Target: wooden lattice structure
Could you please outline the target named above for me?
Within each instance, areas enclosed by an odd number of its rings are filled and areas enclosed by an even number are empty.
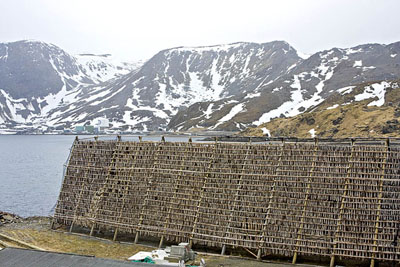
[[[260,258],[266,255],[280,255],[293,257],[293,263],[301,255],[311,256],[316,255],[330,257],[332,266],[336,258],[344,258],[370,260],[372,266],[376,260],[400,263],[400,245],[398,241],[400,228],[400,145],[388,140],[376,140],[328,142],[272,142],[263,144],[249,143],[224,143],[164,142],[124,141],[120,139],[112,141],[88,140],[75,140],[71,152],[54,217],[55,222],[71,226],[78,225],[94,230],[99,228],[115,231],[114,239],[119,232],[136,234],[136,243],[139,237],[145,235],[156,237],[173,242],[189,241],[192,245],[196,244],[221,248],[224,253],[227,246],[244,248]]]

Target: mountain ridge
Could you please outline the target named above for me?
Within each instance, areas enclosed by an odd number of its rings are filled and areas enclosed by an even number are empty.
[[[119,131],[138,131],[157,130],[180,131],[225,130],[236,131],[262,124],[276,117],[290,117],[300,114],[321,103],[339,88],[370,81],[385,80],[394,80],[399,77],[400,51],[400,42],[385,45],[379,44],[366,44],[348,48],[334,48],[317,52],[304,59],[299,56],[299,52],[285,41],[273,41],[266,43],[238,42],[221,45],[190,47],[183,46],[162,50],[145,62],[140,63],[128,70],[117,64],[113,65],[115,73],[104,72],[102,66],[108,67],[109,62],[103,61],[96,63],[97,59],[106,55],[85,54],[80,57],[97,58],[86,65],[75,56],[75,63],[70,66],[75,72],[59,72],[62,79],[52,92],[58,94],[58,99],[51,98],[49,93],[39,101],[27,103],[6,91],[0,78],[0,126],[4,129],[33,127],[70,127],[92,123],[97,118],[109,118],[112,130]],[[12,67],[1,63],[5,56],[0,43],[0,71]],[[56,64],[55,69],[61,68],[62,64]],[[54,101],[53,105],[49,105],[47,100]],[[27,118],[22,121],[17,115]]]

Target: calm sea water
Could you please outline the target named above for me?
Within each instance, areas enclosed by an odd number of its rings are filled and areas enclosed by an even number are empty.
[[[24,217],[33,216],[48,216],[56,203],[61,185],[63,169],[63,166],[68,157],[69,151],[75,137],[73,136],[49,135],[28,135],[24,136],[16,135],[0,135],[0,211],[5,211],[14,213]],[[187,141],[189,137],[166,137],[166,141]],[[144,140],[160,141],[160,136],[148,136]],[[137,137],[131,137],[130,140],[137,140]],[[87,138],[86,135],[81,138]],[[124,137],[123,140],[129,139]]]

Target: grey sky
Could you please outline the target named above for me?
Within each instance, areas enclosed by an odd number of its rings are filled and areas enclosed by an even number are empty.
[[[334,47],[348,47],[364,43],[388,43],[400,41],[400,21],[398,15],[400,8],[400,0],[282,0],[246,0],[242,1],[228,0],[102,0],[0,0],[2,12],[0,18],[0,42],[27,39],[35,39],[55,44],[73,54],[90,52],[95,53],[111,53],[122,59],[147,59],[160,50],[178,46],[194,46],[209,45],[241,41],[256,42],[266,42],[276,40],[286,40],[299,51],[309,54]]]

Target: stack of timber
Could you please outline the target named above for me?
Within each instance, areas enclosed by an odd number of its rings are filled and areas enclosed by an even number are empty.
[[[111,141],[75,140],[72,149],[54,217],[54,222],[72,226],[77,225],[89,228],[92,234],[95,229],[114,230],[116,240],[118,232],[136,234],[136,241],[141,236],[159,237],[161,247],[163,240],[218,247],[224,252],[226,247],[244,248],[259,258],[268,255],[279,255],[293,257],[293,263],[300,256],[321,256],[330,257],[332,267],[337,259],[355,259],[370,260],[373,266],[376,260],[400,263],[400,245],[398,241],[400,234],[400,143],[396,140],[304,140],[298,142],[240,143],[223,143],[217,142],[203,143],[183,142],[141,142],[123,141],[119,138]]]

